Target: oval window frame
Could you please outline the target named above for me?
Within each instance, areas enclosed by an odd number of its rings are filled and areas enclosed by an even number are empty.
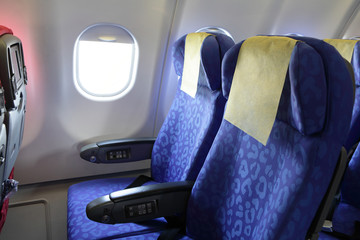
[[[213,26],[205,26],[207,27],[203,27],[197,30],[196,32],[203,32],[214,33],[218,33],[223,34],[229,37],[234,41],[234,39],[232,35],[231,36],[230,32],[225,29],[221,27]]]
[[[74,45],[73,56],[73,80],[75,87],[80,94],[86,98],[95,101],[111,101],[116,100],[126,95],[133,87],[135,83],[137,72],[139,56],[139,48],[138,43],[136,39],[132,33],[126,28],[118,24],[108,23],[97,23],[89,26],[80,33],[76,40]],[[127,40],[131,39],[132,49],[133,47],[132,58],[128,60],[131,61],[130,66],[128,77],[126,83],[122,84],[124,86],[109,94],[103,94],[95,92],[89,91],[88,87],[84,86],[84,82],[87,80],[80,79],[79,60],[79,47],[81,41],[89,41],[88,38],[97,40],[89,40],[92,41],[102,43],[124,43],[115,38],[120,36]]]

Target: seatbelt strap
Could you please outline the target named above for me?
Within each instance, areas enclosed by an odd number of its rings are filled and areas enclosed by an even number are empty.
[[[166,229],[163,231],[161,233],[158,238],[158,240],[171,240],[176,239],[176,237],[178,233],[183,234],[181,233],[185,234],[186,218],[185,214],[178,216],[171,216],[165,217],[168,223]]]
[[[141,186],[147,182],[152,181],[154,180],[150,177],[143,175],[139,175],[134,181],[125,188],[126,189],[137,187]]]
[[[176,235],[180,232],[181,228],[168,228],[161,232],[160,236],[156,239],[159,240],[171,240],[175,239]]]

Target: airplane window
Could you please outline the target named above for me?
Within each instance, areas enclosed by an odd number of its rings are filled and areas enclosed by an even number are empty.
[[[100,101],[107,101],[117,99],[125,95],[132,87],[134,83],[138,61],[138,46],[136,40],[130,32],[121,26],[112,24],[98,24],[89,27],[82,32],[75,43],[74,52],[74,82],[77,89],[82,95],[90,99]]]
[[[218,33],[226,35],[232,39],[233,40],[234,40],[231,34],[226,30],[222,28],[218,27],[210,26],[212,27],[204,27],[197,30],[196,32],[201,32]]]

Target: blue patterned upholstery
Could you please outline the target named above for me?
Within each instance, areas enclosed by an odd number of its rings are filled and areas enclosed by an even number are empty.
[[[350,123],[353,100],[351,78],[341,57],[332,47],[319,40],[308,38],[297,38],[303,42],[298,43],[292,56],[274,126],[266,147],[225,120],[223,120],[207,157],[196,181],[188,204],[187,221],[187,235],[176,239],[296,239],[305,239],[308,229],[326,191],[333,173],[341,147],[345,142]],[[238,53],[242,43],[231,48],[225,56],[223,63],[223,94],[228,98]],[[132,237],[126,239],[156,239],[161,232],[155,232]],[[326,239],[334,239],[331,235]]]
[[[352,55],[351,65],[353,66],[355,81],[355,100],[353,110],[352,120],[351,122],[350,129],[347,141],[346,140],[345,147],[348,152],[353,146],[356,143],[360,140],[360,86],[360,41],[358,42],[357,42],[354,48],[353,57]]]
[[[340,55],[330,46],[319,40],[308,38],[296,38],[303,42],[298,42],[293,52],[274,126],[266,146],[264,146],[248,135],[225,120],[223,120],[217,135],[196,181],[188,204],[187,221],[187,234],[196,239],[305,239],[307,232],[326,191],[335,168],[341,147],[344,143],[351,119],[353,92],[350,76]],[[241,43],[236,45],[225,55],[223,63],[223,85],[224,97],[228,96],[236,61]]]
[[[332,233],[324,232],[320,232],[319,237],[318,239],[325,240],[338,240],[338,238],[332,235],[330,234]]]
[[[341,188],[341,198],[332,215],[333,231],[351,236],[355,233],[355,221],[360,221],[360,148],[358,145],[349,163],[344,175]],[[360,140],[360,42],[357,42],[355,46],[351,62],[354,71],[355,81],[355,99],[351,123],[348,137],[345,146],[348,151]],[[327,239],[330,237],[325,234],[321,234],[319,239]]]
[[[360,209],[356,207],[353,205],[342,202],[336,209],[334,213],[335,217],[332,222],[333,224],[333,229],[337,232],[343,233],[347,235],[352,236],[354,233],[355,225],[355,221],[356,221],[360,222]]]
[[[338,234],[344,234],[348,236],[347,238],[350,239],[355,233],[355,221],[356,221],[360,222],[360,209],[354,206],[355,205],[347,204],[346,202],[342,201],[335,209],[332,220],[332,228],[335,232],[334,234],[323,232],[320,233],[320,237],[318,238],[321,240],[338,239],[340,240],[344,237]],[[353,237],[355,238],[353,239],[359,239],[357,238]],[[353,191],[356,192],[358,191]]]
[[[351,236],[355,233],[355,223],[356,221],[360,222],[360,145],[358,145],[351,159],[345,172],[341,188],[341,199],[334,211],[332,216],[333,230],[339,233],[342,233]],[[321,235],[320,239],[323,239],[323,235]]]
[[[160,231],[158,232],[147,233],[145,234],[135,235],[128,237],[125,238],[127,240],[157,240],[159,238],[160,232]],[[177,234],[174,239],[179,240],[189,240],[193,238],[179,234]],[[122,239],[124,240],[124,238],[116,238],[114,239],[112,238],[111,240],[118,240]],[[170,240],[169,238],[168,240]]]
[[[217,35],[216,41],[214,37],[209,37],[205,39],[202,49],[202,66],[200,73],[196,99],[192,99],[189,95],[180,90],[181,78],[178,84],[178,90],[168,115],[159,133],[153,149],[151,166],[152,172],[152,177],[159,182],[169,182],[187,180],[195,180],[212,143],[222,118],[225,101],[220,91],[216,91],[221,87],[221,59],[225,53],[234,42],[223,35]],[[181,77],[184,55],[185,36],[178,40],[174,49],[174,64],[177,74]]]
[[[114,225],[103,224],[91,221],[87,217],[85,211],[87,203],[98,197],[106,195],[110,193],[124,188],[130,184],[135,178],[115,178],[111,179],[102,179],[82,182],[74,185],[69,188],[68,193],[68,239],[80,240],[99,239],[107,237],[111,238],[119,238],[136,234],[158,230],[165,227],[166,221],[162,218],[153,220],[139,224],[134,223]],[[143,185],[152,184],[155,182],[149,182]]]
[[[180,77],[176,94],[172,105],[159,133],[153,148],[151,170],[154,181],[146,184],[154,184],[158,182],[166,182],[184,180],[195,180],[200,170],[220,124],[222,118],[225,101],[221,92],[221,63],[223,55],[234,43],[230,38],[220,34],[207,37],[202,44],[200,72],[197,92],[194,99],[180,89],[184,55],[185,36],[178,40],[175,44],[173,52],[173,59],[176,72]],[[135,179],[102,179],[76,184],[70,187],[68,193],[68,239],[101,239],[105,237],[117,238],[118,237],[131,236],[135,234],[151,232],[163,227],[166,222],[162,218],[139,224],[134,223],[114,225],[106,225],[90,221],[86,216],[85,210],[88,203],[98,197],[123,189]]]
[[[351,205],[358,209],[359,212],[360,210],[360,147],[357,147],[349,164],[344,177],[343,184],[341,190],[342,197],[342,201]],[[360,215],[358,215],[358,219],[360,222]]]

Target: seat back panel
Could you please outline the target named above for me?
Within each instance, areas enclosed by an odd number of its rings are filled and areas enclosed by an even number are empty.
[[[182,78],[184,60],[184,53],[186,37],[179,39],[175,45],[175,50],[173,53],[175,70],[179,76],[178,88],[172,105],[159,133],[153,149],[151,166],[152,172],[152,177],[159,182],[165,182],[189,180],[195,180],[209,150],[220,124],[223,114],[225,100],[221,92],[221,88],[220,79],[222,54],[233,45],[232,41],[227,40],[221,35],[212,34],[207,36],[203,41],[200,51],[201,60],[200,65],[197,90],[195,98],[181,90]],[[221,42],[217,40],[218,35]]]
[[[190,236],[195,238],[212,239],[304,239],[330,182],[342,144],[344,143],[350,120],[353,99],[351,95],[352,89],[350,76],[341,57],[334,50],[326,60],[320,49],[329,47],[310,38],[311,44],[303,43],[308,39],[299,39],[304,47],[295,49],[290,61],[289,72],[286,77],[278,112],[267,145],[263,145],[224,119],[222,123],[194,187],[188,204],[187,231]],[[231,49],[224,59],[224,66],[228,63],[233,66],[233,61],[237,59],[237,52]],[[231,73],[223,73],[223,81],[230,78]],[[325,117],[314,125],[318,114]],[[223,83],[224,96],[228,91],[224,87],[232,85]],[[298,68],[300,75],[294,73]],[[237,44],[234,48],[240,49]],[[295,116],[308,116],[299,118]],[[233,70],[232,66],[227,69]]]

